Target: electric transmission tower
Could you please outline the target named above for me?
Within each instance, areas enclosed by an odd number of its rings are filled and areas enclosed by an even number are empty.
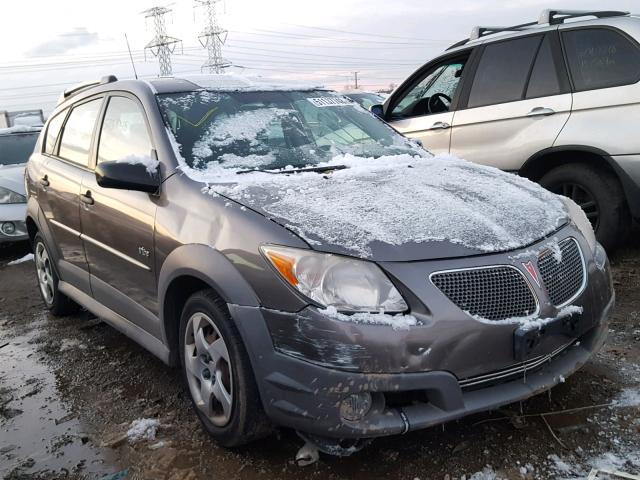
[[[145,54],[148,49],[152,54],[158,58],[159,62],[161,76],[168,76],[172,74],[171,56],[179,42],[181,45],[181,40],[174,37],[168,36],[166,32],[165,15],[172,10],[165,7],[153,7],[143,12],[146,19],[152,18],[154,23],[155,31],[155,36],[145,47]]]
[[[228,31],[219,27],[217,21],[215,6],[220,0],[195,0],[196,7],[200,6],[204,8],[206,17],[206,23],[203,31],[198,38],[202,46],[207,49],[208,57],[207,61],[202,65],[201,70],[217,74],[222,73],[225,68],[231,66],[231,62],[222,57],[222,47],[226,41]]]

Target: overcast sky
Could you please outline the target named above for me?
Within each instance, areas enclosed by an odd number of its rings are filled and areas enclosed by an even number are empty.
[[[417,67],[456,41],[466,37],[474,25],[506,25],[535,20],[543,8],[631,10],[638,14],[637,0],[555,0],[553,5],[541,0],[438,0],[325,0],[318,2],[299,0],[221,0],[218,6],[220,25],[229,30],[224,56],[237,66],[228,71],[253,75],[306,79],[339,89],[353,84],[353,72],[357,70],[363,88],[372,90],[399,82]],[[121,78],[133,76],[124,36],[128,35],[139,76],[158,76],[158,62],[148,51],[145,58],[144,47],[153,37],[153,25],[141,12],[154,5],[168,6],[173,11],[166,17],[167,33],[183,41],[172,57],[173,73],[198,73],[206,54],[198,42],[198,35],[204,27],[204,12],[191,0],[161,1],[115,0],[98,2],[87,0],[65,0],[51,1],[3,1],[0,22],[0,109],[41,108],[51,110],[60,91],[72,84],[112,73]]]

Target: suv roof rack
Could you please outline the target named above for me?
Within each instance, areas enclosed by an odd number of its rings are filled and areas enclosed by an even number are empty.
[[[59,100],[59,103],[82,91],[94,86],[107,84],[110,83],[115,82],[119,79],[114,75],[103,76],[99,81],[89,81],[80,83],[73,86],[67,89],[65,89]]]
[[[539,25],[556,25],[564,23],[565,20],[590,16],[598,18],[608,18],[628,15],[631,13],[624,11],[614,11],[610,10],[604,11],[576,10],[566,10],[544,9],[540,15],[537,21],[506,27],[475,26],[472,30],[469,38],[460,41],[450,46],[447,51],[488,35],[504,32],[508,32],[521,31],[525,29]]]

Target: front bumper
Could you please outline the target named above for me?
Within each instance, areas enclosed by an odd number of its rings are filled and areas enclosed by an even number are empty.
[[[17,242],[29,239],[25,221],[26,213],[26,204],[9,204],[5,205],[0,205],[0,244]],[[11,225],[13,232],[11,233],[5,233],[5,229],[2,227],[7,223]]]
[[[409,265],[384,265],[385,269],[419,298],[427,300],[428,310],[411,309],[421,324],[404,330],[394,330],[388,326],[356,324],[329,319],[316,309],[308,308],[296,313],[279,312],[262,308],[228,305],[246,344],[265,410],[274,423],[319,436],[340,439],[357,439],[399,434],[439,424],[477,412],[490,410],[525,399],[551,388],[583,365],[602,345],[607,335],[608,317],[615,302],[608,266],[598,268],[588,254],[585,263],[588,281],[582,293],[571,304],[583,307],[581,334],[577,339],[563,332],[549,334],[526,360],[527,371],[512,372],[516,363],[514,356],[514,332],[517,327],[512,324],[489,325],[477,321],[443,301],[431,291],[419,289],[435,288],[425,281],[425,265],[415,262]],[[372,408],[358,421],[347,421],[340,415],[340,405],[349,395],[368,391],[372,397]],[[490,258],[462,259],[461,262],[522,261],[527,259],[517,256],[506,258]],[[563,235],[577,235],[569,229]],[[583,250],[588,248],[580,238]]]

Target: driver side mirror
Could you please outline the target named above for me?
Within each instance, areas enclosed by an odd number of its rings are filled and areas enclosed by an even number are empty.
[[[145,163],[140,162],[110,161],[99,163],[95,170],[95,175],[98,185],[105,188],[109,188],[138,191],[151,193],[157,192],[160,186],[160,177],[159,173],[158,162],[149,158]]]
[[[372,113],[378,117],[383,118],[384,114],[384,109],[382,104],[375,104],[377,105],[372,105],[369,110]]]

